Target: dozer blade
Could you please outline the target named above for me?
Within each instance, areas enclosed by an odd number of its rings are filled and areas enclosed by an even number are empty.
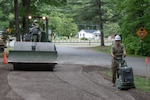
[[[37,42],[36,45],[36,49],[34,50],[32,50],[33,42],[16,42],[14,46],[14,50],[10,50],[9,52],[8,63],[10,63],[14,65],[14,69],[16,70],[21,68],[21,69],[25,67],[33,67],[34,65],[35,70],[39,67],[44,67],[48,65],[49,66],[53,69],[53,68],[57,62],[57,52],[54,44],[53,44],[49,42],[44,42],[46,43],[41,42]]]

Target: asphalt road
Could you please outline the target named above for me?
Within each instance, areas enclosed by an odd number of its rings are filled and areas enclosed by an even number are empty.
[[[111,57],[107,54],[99,52],[96,52],[91,50],[87,48],[77,47],[73,47],[69,46],[71,47],[65,46],[57,46],[58,56],[59,54],[57,61],[58,59],[58,63],[62,63],[65,64],[63,63],[67,64],[65,63],[70,64],[76,64],[91,65],[110,65],[111,63]]]
[[[104,66],[110,68],[111,68],[111,61],[112,59],[109,54],[104,53],[100,52],[97,52],[87,48],[74,47],[72,46],[73,47],[61,46],[57,46],[57,48],[59,55],[58,59],[58,63],[67,63],[76,64],[93,65],[97,65]],[[143,57],[137,58],[139,57],[131,57],[127,55],[127,57],[125,59],[127,63],[127,65],[133,68],[134,74],[142,76],[145,76],[146,71],[145,58]],[[148,70],[149,76],[150,78],[150,66],[148,66]]]

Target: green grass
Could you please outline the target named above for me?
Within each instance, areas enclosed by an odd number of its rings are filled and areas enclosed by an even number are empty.
[[[110,53],[111,46],[95,46],[97,47],[93,47],[92,46],[93,50],[102,52],[109,53]]]
[[[150,79],[148,79],[147,85],[146,82],[146,78],[137,76],[135,76],[134,79],[135,85],[137,90],[143,91],[146,92],[150,92]]]
[[[71,39],[66,38],[66,39],[57,38],[52,40],[54,42],[96,42],[100,43],[100,42],[99,38],[98,40],[92,39],[88,40],[90,39],[84,40],[77,38],[69,38]]]
[[[106,75],[110,77],[112,76],[112,72],[110,71],[106,71],[105,74]]]
[[[138,76],[134,76],[134,80],[135,86],[137,90],[146,92],[150,92],[150,79],[148,79],[147,85],[146,82],[146,78]],[[103,73],[109,77],[113,76],[112,75],[112,72],[110,71],[105,71],[107,72]]]

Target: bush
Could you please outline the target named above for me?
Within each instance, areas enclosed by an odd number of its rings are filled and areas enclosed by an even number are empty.
[[[127,36],[129,37],[123,38],[123,44],[125,45],[127,53],[130,54],[138,55],[140,52],[140,40],[137,38],[133,36]]]
[[[88,40],[88,39],[84,37],[82,38],[80,39],[82,40]]]
[[[150,56],[150,43],[147,43],[143,42],[143,55],[146,56]],[[140,50],[141,50],[141,49],[140,48]]]
[[[137,55],[141,55],[141,43],[139,38],[131,35],[128,36],[123,38],[123,44],[125,45],[127,53],[130,54]],[[142,42],[143,44],[143,56],[149,56],[150,54],[150,47],[149,45],[148,47],[149,43]]]

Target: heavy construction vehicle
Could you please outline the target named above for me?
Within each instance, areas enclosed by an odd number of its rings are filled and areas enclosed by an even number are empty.
[[[3,41],[4,40],[0,38],[0,53],[3,53],[4,51],[5,45],[7,44]]]
[[[4,52],[4,48],[8,47],[5,45],[7,44],[4,38],[3,32],[5,31],[0,31],[0,53],[3,53]]]
[[[24,38],[25,38],[25,41],[19,41],[15,42],[14,47],[14,49],[9,51],[8,62],[9,63],[13,64],[14,71],[15,70],[49,70],[53,70],[53,69],[57,63],[57,51],[55,45],[49,40],[48,27],[48,21],[47,17],[31,16],[29,16],[29,20],[32,21],[36,19],[37,20],[42,22],[42,27],[44,27],[40,30],[41,32],[41,41],[39,42],[36,40],[38,36],[37,35],[36,39],[33,39],[33,35],[32,32],[27,33]],[[27,38],[30,38],[29,41],[27,41]]]

